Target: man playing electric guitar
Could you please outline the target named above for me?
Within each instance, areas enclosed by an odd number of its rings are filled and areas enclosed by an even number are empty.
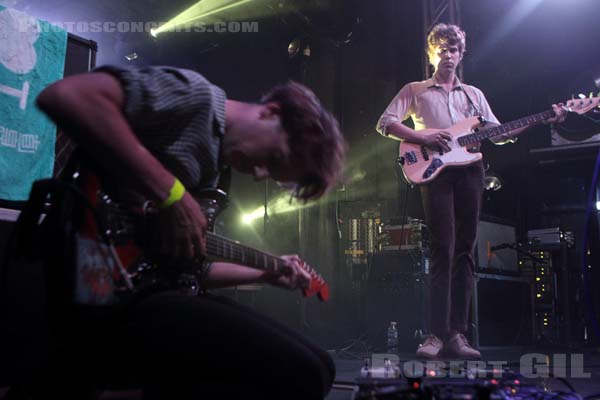
[[[428,178],[435,172],[440,174],[420,188],[427,223],[431,233],[430,318],[429,328],[431,333],[417,350],[417,357],[436,358],[443,349],[447,356],[463,358],[480,358],[480,352],[470,346],[464,334],[467,330],[468,314],[474,282],[474,251],[483,185],[483,166],[480,160],[471,164],[438,170],[440,166],[434,162],[434,156],[451,150],[448,144],[454,138],[444,130],[470,117],[479,116],[492,123],[498,123],[482,92],[475,87],[461,83],[456,75],[456,69],[463,57],[466,47],[466,34],[456,25],[437,24],[428,35],[428,57],[435,70],[433,78],[423,81],[409,83],[402,88],[379,119],[377,126],[378,132],[387,137],[423,146],[423,158],[431,157],[431,167],[420,178]],[[497,143],[509,142],[525,128],[509,131]],[[566,113],[559,104],[553,107],[557,115],[550,122],[564,119]],[[420,151],[409,153],[407,162],[415,162],[417,158],[422,156]],[[401,123],[409,117],[414,121],[414,130]]]
[[[337,181],[341,171],[346,145],[337,123],[308,88],[293,82],[275,87],[256,105],[226,99],[225,93],[196,72],[168,67],[123,68],[103,67],[94,72],[66,78],[43,91],[37,99],[37,105],[74,139],[101,170],[102,175],[121,188],[134,191],[155,204],[158,210],[157,243],[163,255],[173,258],[201,259],[206,251],[205,232],[207,221],[195,197],[201,189],[215,187],[224,164],[260,179],[272,178],[279,181],[295,183],[295,196],[304,200],[318,198]],[[131,374],[122,378],[144,384],[144,398],[160,399],[225,398],[300,399],[322,399],[330,389],[335,373],[333,362],[326,353],[298,334],[269,319],[235,303],[209,295],[194,297],[168,292],[152,295],[130,308],[120,323],[102,329],[102,333],[85,338],[82,357],[100,352],[95,346],[116,351]],[[261,281],[293,290],[305,288],[310,277],[300,265],[300,259],[293,255],[283,257],[286,267],[283,274],[274,274],[236,264],[217,262],[204,264],[200,274],[202,288],[222,287]],[[63,373],[79,373],[68,380],[92,380],[96,377],[78,376],[84,368],[71,368]]]

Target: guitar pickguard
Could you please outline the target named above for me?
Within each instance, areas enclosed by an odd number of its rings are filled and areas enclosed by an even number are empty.
[[[427,168],[423,174],[423,179],[427,179],[430,177],[444,164],[442,160],[438,158],[434,158]]]

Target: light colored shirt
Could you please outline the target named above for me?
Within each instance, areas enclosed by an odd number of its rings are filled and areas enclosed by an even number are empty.
[[[449,93],[432,78],[427,80],[408,83],[397,94],[379,119],[376,128],[380,134],[387,136],[390,125],[396,122],[400,122],[412,117],[416,131],[428,128],[437,129],[446,129],[469,117],[483,115],[488,122],[499,123],[492,111],[483,93],[476,87],[461,83],[457,77],[453,88]],[[465,93],[470,97],[474,105],[469,101]]]

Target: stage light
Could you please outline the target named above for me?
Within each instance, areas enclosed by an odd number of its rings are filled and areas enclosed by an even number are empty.
[[[131,61],[136,60],[138,58],[138,54],[135,52],[132,53],[125,56],[126,60]]]
[[[502,183],[499,177],[493,173],[486,173],[486,174],[484,178],[484,186],[485,190],[496,191],[502,188]]]
[[[600,210],[600,201],[597,201],[596,204],[596,210]]]
[[[288,54],[289,58],[293,58],[294,57],[299,53],[301,44],[300,43],[300,39],[296,38],[289,43],[288,48]]]
[[[239,0],[235,1],[219,0],[201,0],[158,28],[150,30],[151,35],[157,37],[160,33],[178,28],[184,28],[193,26],[194,23],[205,22],[201,20],[219,13],[230,10],[234,8],[253,1],[254,0]]]
[[[291,59],[295,57],[300,54],[306,57],[310,57],[311,53],[311,49],[307,39],[298,37],[291,41],[288,46],[288,57]]]
[[[290,203],[290,193],[285,193],[266,203],[269,217],[270,216],[292,212],[302,208],[306,208],[311,207],[316,204],[315,202],[309,204],[293,203],[295,202]],[[243,224],[250,225],[256,220],[264,216],[264,205],[262,205],[248,213],[244,213],[241,218]]]
[[[244,225],[248,225],[252,224],[253,221],[260,218],[264,216],[264,207],[261,207],[257,209],[250,213],[243,214],[241,218]]]

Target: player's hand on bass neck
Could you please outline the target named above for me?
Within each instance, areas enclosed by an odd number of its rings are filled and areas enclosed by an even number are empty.
[[[544,119],[544,124],[556,124],[564,122],[566,118],[568,113],[568,109],[565,107],[563,103],[559,103],[557,104],[552,104],[552,108],[555,114],[554,116],[545,120]]]

